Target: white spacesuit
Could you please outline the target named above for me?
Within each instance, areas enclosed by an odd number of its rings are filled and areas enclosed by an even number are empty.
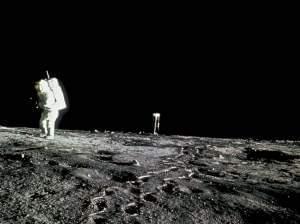
[[[153,113],[154,123],[154,133],[153,131],[154,135],[158,135],[158,133],[160,126],[160,113]]]
[[[41,117],[40,119],[41,137],[45,137],[47,139],[54,139],[55,129],[55,125],[56,121],[59,116],[59,111],[66,108],[66,104],[62,90],[56,78],[51,78],[53,79],[47,80],[43,79],[37,82],[35,86],[37,93],[39,102],[38,104],[42,111]]]

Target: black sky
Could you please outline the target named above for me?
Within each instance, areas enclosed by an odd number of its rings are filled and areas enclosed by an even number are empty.
[[[229,19],[213,18],[207,17],[203,20],[178,20],[167,17],[161,20],[152,18],[145,19],[134,18],[121,20],[107,17],[98,20],[91,15],[83,21],[82,17],[47,22],[39,27],[21,23],[16,26],[8,25],[8,30],[2,42],[1,79],[1,89],[2,101],[0,122],[9,125],[37,126],[38,112],[32,109],[32,102],[28,99],[34,95],[32,83],[43,76],[46,69],[63,82],[69,96],[70,108],[62,120],[60,127],[65,128],[88,129],[94,128],[133,131],[145,130],[150,132],[152,120],[151,114],[156,111],[162,114],[162,132],[168,134],[219,136],[238,136],[297,137],[300,133],[300,123],[298,119],[298,83],[290,76],[298,73],[294,70],[296,61],[292,55],[293,47],[288,28],[280,33],[277,24],[273,26],[271,22],[255,22],[251,19],[241,21],[237,18]]]

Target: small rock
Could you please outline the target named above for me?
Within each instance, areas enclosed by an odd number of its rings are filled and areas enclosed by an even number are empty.
[[[172,167],[171,167],[167,170],[170,171],[175,171],[179,169],[178,167],[174,166]]]
[[[163,181],[167,182],[170,181],[171,181],[175,178],[164,178]]]
[[[187,194],[191,194],[192,192],[188,187],[181,185],[179,185],[178,188],[179,191]]]
[[[141,166],[139,162],[137,160],[133,160],[133,165],[136,166]]]

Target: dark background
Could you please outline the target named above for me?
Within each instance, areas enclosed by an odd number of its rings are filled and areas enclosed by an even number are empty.
[[[11,21],[2,29],[1,58],[1,111],[0,124],[10,126],[24,126],[37,127],[40,112],[34,109],[34,93],[33,82],[45,76],[45,70],[49,70],[50,75],[58,77],[64,84],[69,100],[69,109],[58,126],[68,129],[89,129],[150,132],[152,128],[152,112],[161,112],[161,133],[189,135],[227,137],[290,138],[298,138],[300,134],[298,81],[292,76],[299,74],[295,54],[298,54],[294,46],[295,30],[286,23],[270,18],[258,19],[252,14],[241,19],[242,12],[234,16],[223,14],[217,18],[213,15],[199,16],[195,14],[184,16],[177,12],[175,16],[158,17],[152,14],[127,15],[116,18],[112,15],[101,16],[101,12],[92,14],[75,14],[71,17],[55,17],[38,24],[38,18]]]

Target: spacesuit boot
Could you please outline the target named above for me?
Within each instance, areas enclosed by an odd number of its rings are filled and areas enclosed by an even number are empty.
[[[42,138],[45,138],[47,135],[48,134],[42,132],[42,134],[41,132],[39,136]]]
[[[52,140],[54,139],[54,136],[52,136],[49,135],[45,137],[47,138],[45,139]]]

